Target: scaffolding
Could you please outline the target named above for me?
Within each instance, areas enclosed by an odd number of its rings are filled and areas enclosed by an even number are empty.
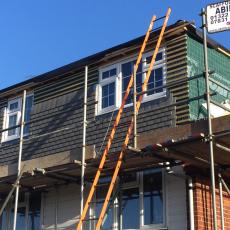
[[[109,137],[108,142],[100,161],[98,168],[93,185],[91,188],[88,199],[84,202],[84,191],[86,162],[85,164],[86,140],[87,116],[87,92],[88,70],[88,66],[85,66],[84,102],[82,150],[82,158],[81,162],[77,162],[81,168],[81,202],[80,209],[82,214],[76,229],[80,230],[83,224],[86,219],[86,215],[98,183],[114,137],[117,128],[127,99],[133,87],[133,115],[127,134],[117,161],[114,158],[112,161],[115,165],[115,170],[111,168],[110,173],[114,172],[102,209],[100,216],[96,220],[98,221],[95,229],[99,230],[107,211],[110,200],[123,160],[125,152],[129,151],[133,154],[142,155],[143,150],[137,148],[137,139],[138,135],[137,124],[137,118],[143,95],[147,93],[148,91],[146,87],[160,46],[171,10],[172,9],[168,9],[166,16],[158,19],[154,16],[152,19],[144,40],[137,60],[133,70],[121,107],[118,112],[113,128]],[[205,94],[182,101],[172,103],[167,107],[171,107],[188,103],[195,100],[205,99],[207,104],[207,117],[208,135],[204,137],[202,135],[197,138],[205,138],[209,145],[210,162],[206,162],[210,165],[212,200],[214,230],[217,230],[216,197],[216,183],[215,185],[216,173],[214,155],[214,145],[227,151],[230,151],[227,147],[226,147],[214,142],[216,137],[213,133],[212,126],[212,121],[210,109],[210,103],[214,103],[227,111],[230,111],[228,108],[215,102],[210,98],[216,93],[210,92],[209,82],[213,82],[229,92],[230,92],[230,89],[211,78],[211,73],[208,67],[207,48],[207,41],[205,16],[205,12],[203,9],[202,14],[203,23],[204,53],[205,70],[204,74],[195,76],[175,82],[167,83],[165,85],[153,88],[151,91],[163,89],[166,89],[175,85],[182,85],[187,82],[205,77],[206,89]],[[24,139],[24,127],[25,125],[37,122],[39,119],[32,122],[25,122],[24,117],[25,119],[26,90],[24,90],[22,98],[23,98],[22,114],[20,124],[0,131],[2,133],[16,128],[20,128],[20,136],[18,160],[17,178],[0,210],[0,216],[1,216],[7,204],[15,191],[14,218],[13,229],[16,230],[19,189],[20,187],[20,180],[25,172],[21,164],[22,160],[23,144],[28,139]],[[138,93],[136,89],[136,78],[138,67],[141,61],[142,56],[145,50],[154,22],[163,18],[165,19],[164,23],[162,27],[156,47],[154,50],[149,69],[146,71],[147,76],[142,86],[142,92]],[[230,197],[230,191],[222,176],[222,172],[219,170],[218,175],[220,203],[221,223],[221,229],[225,230],[224,218],[223,195],[223,186]],[[190,224],[191,230],[194,230],[194,217],[191,216],[194,211],[193,204],[190,203]],[[193,192],[192,185],[192,179],[189,177],[189,193],[191,197]],[[129,139],[131,135],[133,129],[133,147],[128,146]],[[42,173],[47,176],[50,175],[41,169],[34,169],[35,173]],[[63,180],[75,181],[76,178],[66,177],[62,176]],[[170,166],[182,164],[180,162],[170,161]],[[162,149],[164,146],[158,143],[156,148]],[[168,162],[168,159],[158,156],[162,160]],[[76,128],[76,126],[65,128],[66,129],[71,129]],[[169,167],[166,163],[163,167]],[[91,218],[86,221],[90,221],[93,219]],[[57,130],[53,132],[58,132],[61,130]],[[95,163],[90,164],[95,166]],[[48,135],[47,133],[42,135]],[[85,207],[83,208],[85,202]]]

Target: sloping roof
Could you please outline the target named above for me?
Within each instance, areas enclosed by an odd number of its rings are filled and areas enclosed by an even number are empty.
[[[9,94],[14,93],[15,89],[21,90],[25,88],[33,87],[36,85],[48,80],[56,79],[57,77],[66,73],[75,71],[78,69],[82,68],[87,65],[90,65],[106,57],[107,55],[117,51],[122,50],[131,46],[142,42],[144,38],[144,35],[127,42],[118,45],[113,47],[97,53],[81,59],[61,67],[45,73],[21,82],[17,84],[11,86],[0,90],[0,96],[6,93]],[[193,23],[185,21],[180,20],[175,23],[171,25],[166,28],[166,33],[174,30],[174,29],[186,27],[188,32],[193,35],[199,40],[202,41],[202,35],[201,31],[197,30]],[[208,38],[209,45],[216,49],[220,46],[225,52],[230,53],[230,51],[213,40]],[[151,33],[151,37],[157,36],[160,31],[160,27]]]

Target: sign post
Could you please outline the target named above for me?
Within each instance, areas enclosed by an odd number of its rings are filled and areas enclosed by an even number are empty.
[[[215,171],[214,154],[213,141],[212,124],[210,110],[210,92],[209,75],[210,75],[208,63],[208,56],[207,37],[207,33],[214,33],[223,31],[230,30],[230,0],[211,4],[206,7],[206,11],[204,8],[201,13],[202,19],[203,37],[204,57],[205,74],[206,92],[207,112],[207,116],[209,135],[209,147],[210,169],[211,183],[212,203],[213,225],[213,230],[217,230],[217,217],[216,200],[216,196],[215,187],[216,189],[215,180]]]
[[[227,30],[230,30],[230,0],[226,1],[220,2],[219,3],[215,3],[211,4],[206,7],[206,17],[207,27],[208,33],[212,33],[219,32]]]
[[[217,215],[216,206],[215,179],[215,170],[214,157],[213,138],[212,125],[210,109],[210,96],[209,75],[208,58],[207,37],[207,22],[206,20],[207,12],[205,12],[205,9],[202,9],[201,15],[202,17],[203,38],[204,63],[205,69],[204,71],[205,75],[206,93],[207,113],[208,130],[209,138],[209,149],[210,169],[211,184],[212,202],[213,226],[213,230],[217,230]]]

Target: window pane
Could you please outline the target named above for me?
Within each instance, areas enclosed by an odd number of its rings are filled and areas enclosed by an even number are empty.
[[[137,188],[133,188],[129,189],[126,189],[122,191],[122,217],[123,229],[139,229],[139,189]]]
[[[96,194],[97,199],[95,213],[95,218],[98,218],[101,212],[102,207],[105,200],[105,196],[106,196],[108,190],[108,186],[106,185],[98,188]],[[101,229],[104,230],[111,230],[113,226],[113,208],[112,199],[110,199],[110,201],[108,205],[108,212],[106,214],[102,223],[102,225]]]
[[[110,230],[114,228],[112,228],[113,226],[113,213],[112,208],[110,203],[109,205],[109,209],[104,218],[104,220],[103,220],[101,229],[104,230]],[[101,212],[104,201],[104,199],[97,199],[96,209],[96,213],[95,218],[98,218]]]
[[[163,86],[163,68],[159,68],[155,70],[155,86],[158,87]],[[161,92],[163,92],[163,87],[162,89],[158,89],[155,91],[156,93]]]
[[[157,68],[159,69],[155,69],[155,77],[156,79],[154,80],[158,81],[163,79],[163,69],[161,68]]]
[[[112,69],[110,71],[110,77],[114,76],[118,73],[116,73],[116,68]]]
[[[114,93],[113,95],[109,95],[109,106],[110,106],[114,105],[115,98],[114,97]]]
[[[7,229],[7,214],[5,210],[4,210],[1,217],[0,218],[0,230],[4,230]]]
[[[108,107],[108,97],[104,97],[103,99],[102,97],[102,108],[104,108]]]
[[[25,213],[26,208],[24,207],[19,207],[17,211],[17,230],[25,230],[25,224],[26,220]],[[13,225],[14,213],[14,209],[11,209],[10,216],[10,222],[11,228],[9,229],[13,229]]]
[[[163,53],[161,52],[157,54],[156,59],[155,61],[159,61],[163,59]],[[150,64],[151,62],[152,56],[148,56],[150,57],[146,57],[146,64]]]
[[[102,88],[102,95],[104,98],[107,94],[108,95],[109,86],[108,85],[104,85]]]
[[[102,79],[110,78],[109,77],[109,71],[106,71],[102,73]]]
[[[115,83],[112,83],[107,86],[109,86],[109,90],[108,88],[109,91],[109,94],[114,94],[115,90]]]
[[[148,89],[147,95],[151,95],[154,94],[154,91],[150,89],[154,89],[155,85],[154,83],[155,81],[155,73],[154,69],[151,73],[149,80],[147,89]]]
[[[18,108],[18,101],[17,101],[13,103],[11,103],[9,107],[10,111],[15,110],[19,109]]]
[[[106,79],[110,77],[116,76],[117,72],[116,68],[113,68],[113,69],[106,71],[102,73],[102,79]]]
[[[162,185],[162,173],[163,172],[154,170],[144,171],[144,223],[145,225],[154,224],[158,224],[163,223],[163,206]]]
[[[163,86],[163,68],[157,68],[159,69],[154,69],[151,74],[150,77],[148,85],[148,87],[149,93],[148,91],[147,95],[151,95],[155,93],[163,92],[163,88],[154,90],[150,90],[153,89],[154,89],[154,88]]]
[[[128,84],[130,80],[130,78],[133,73],[134,66],[136,62],[136,60],[122,64],[122,97],[124,97]],[[136,76],[137,92],[139,92],[141,91],[142,81],[142,66],[141,63],[138,67],[137,73]],[[126,102],[126,104],[132,103],[133,99],[133,95],[130,93]]]
[[[133,62],[127,62],[129,63],[122,64],[122,98],[124,97],[128,84],[130,80],[131,75],[133,70]],[[130,93],[127,99],[126,104],[128,104],[132,102],[132,98]]]
[[[41,194],[37,193],[30,195],[30,199],[28,217],[28,230],[40,230],[40,217],[41,211],[40,213],[41,201]]]
[[[105,85],[102,87],[102,108],[105,108],[110,106],[115,105],[115,82],[112,82],[112,83]]]
[[[33,95],[29,96],[26,98],[25,116],[25,122],[29,122],[30,120],[31,113],[33,104]],[[28,134],[29,133],[29,129],[30,125],[28,124],[26,124],[24,128],[24,134]]]
[[[142,90],[142,82],[143,84],[142,77],[142,65],[139,65],[136,76],[136,90],[137,92],[141,92]],[[137,96],[137,101],[139,97],[140,96]]]
[[[13,114],[15,115],[9,115],[9,127],[8,125],[9,128],[17,125],[17,114]],[[12,129],[8,131],[8,136],[11,136],[16,134],[16,128],[14,129]]]
[[[150,57],[146,57],[146,64],[150,64],[151,62],[152,56],[148,56]]]
[[[163,59],[163,53],[161,52],[159,53],[158,53],[156,57],[156,61],[159,61]]]

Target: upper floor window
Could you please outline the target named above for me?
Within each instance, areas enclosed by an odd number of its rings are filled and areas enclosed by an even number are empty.
[[[110,66],[110,67],[102,69],[100,73],[100,83],[99,94],[100,100],[99,102],[101,110],[105,111],[109,111],[117,107],[118,106],[116,98],[117,96],[117,77],[118,71],[117,66]]]
[[[106,113],[118,108],[121,104],[123,98],[131,76],[133,73],[134,66],[136,62],[136,57],[128,60],[109,66],[100,70],[100,76],[99,81],[97,98],[98,102],[97,113],[98,114]],[[146,90],[147,92],[144,96],[144,101],[152,100],[166,95],[166,90],[161,87],[166,83],[166,73],[165,52],[162,48],[158,53],[156,59],[155,64],[150,76]],[[146,76],[152,57],[152,52],[144,54],[141,62],[138,67],[136,78],[137,92],[142,92],[142,85]],[[132,105],[133,99],[133,95],[131,92],[128,97],[126,102],[126,106]]]
[[[16,127],[5,131],[2,135],[2,141],[7,141],[19,138],[20,132],[20,128],[15,126],[19,125],[21,120],[22,108],[22,98],[17,98],[8,101],[8,105],[5,109],[3,128],[3,129],[7,129],[12,127]],[[29,93],[26,98],[25,115],[24,119],[27,123],[30,119],[30,115],[33,104],[33,95]],[[29,133],[29,124],[24,125],[24,135],[28,135]]]

